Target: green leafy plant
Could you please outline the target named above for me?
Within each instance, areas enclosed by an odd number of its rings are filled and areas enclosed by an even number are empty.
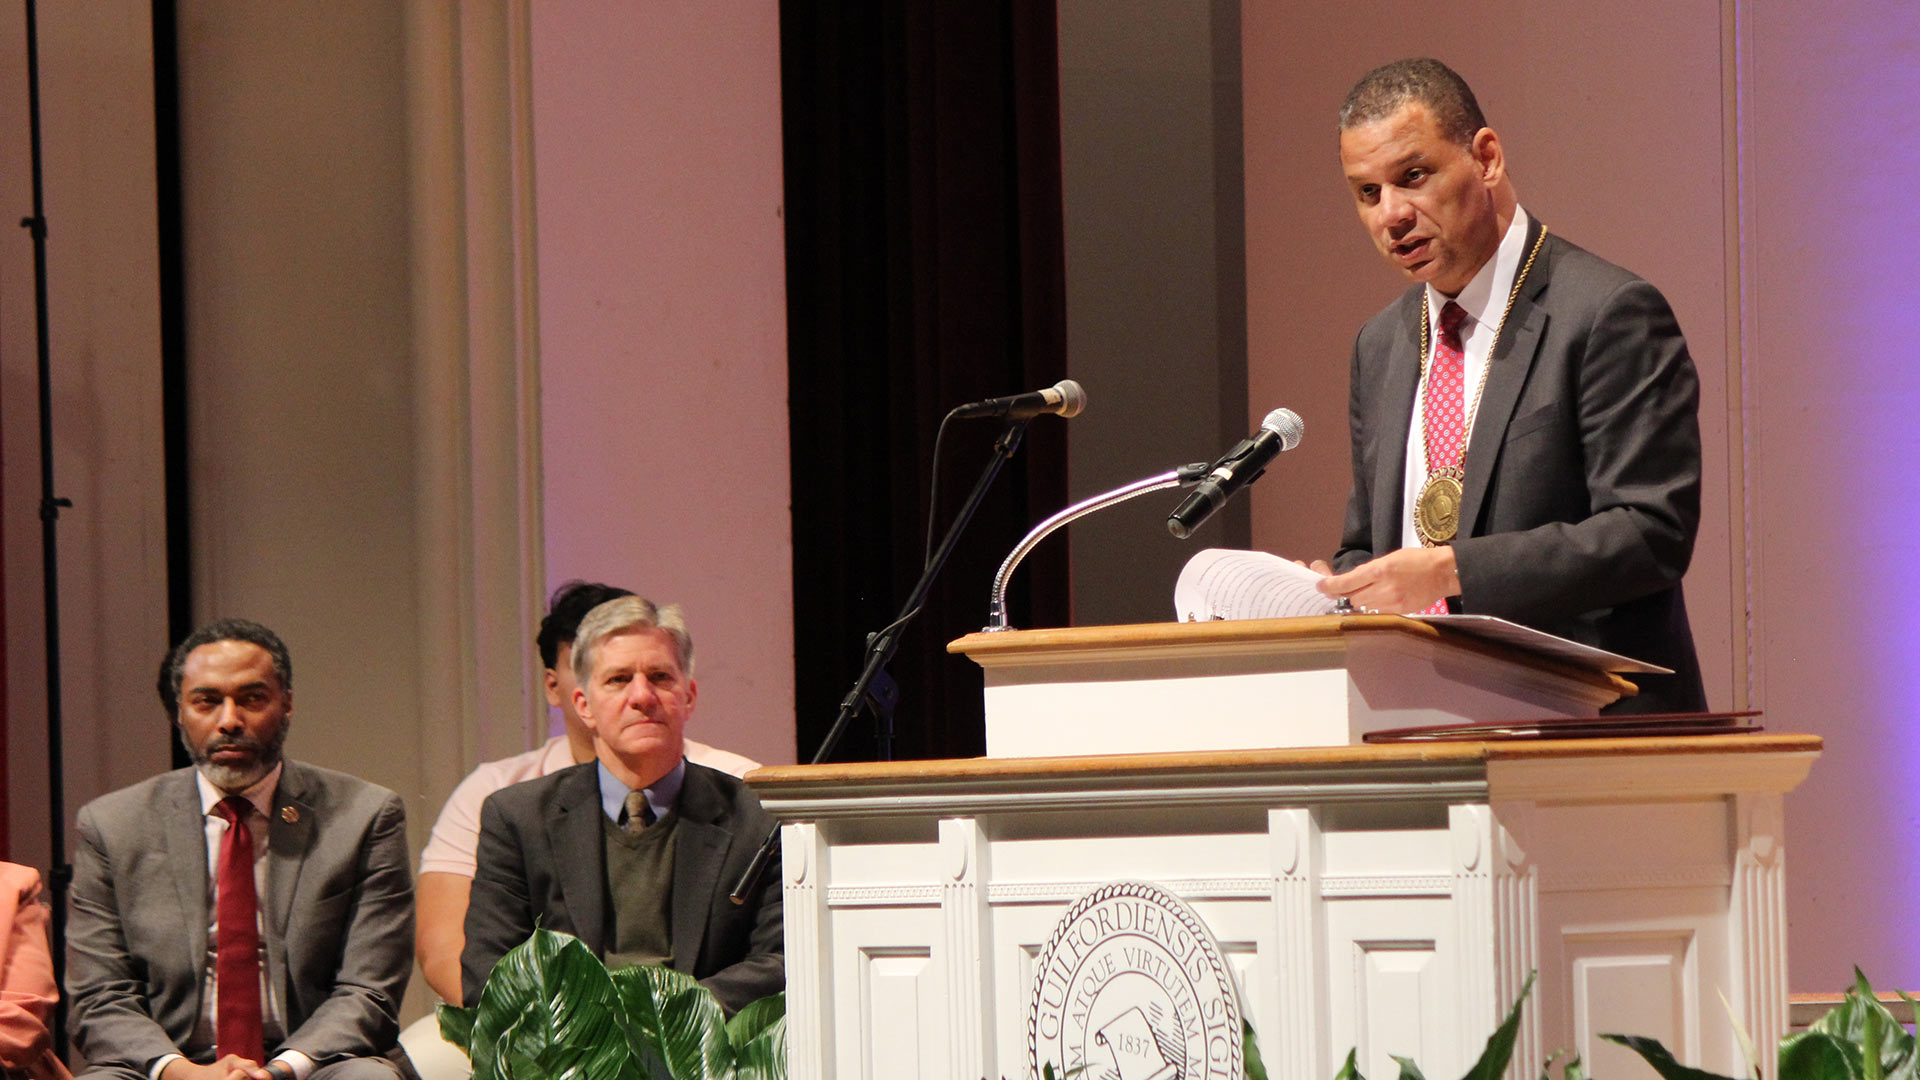
[[[1782,1038],[1777,1050],[1777,1080],[1920,1080],[1920,1052],[1915,1039],[1879,1000],[1865,976],[1856,967],[1854,984],[1846,993],[1841,1003],[1803,1031]],[[1732,1080],[1717,1074],[1683,1065],[1656,1039],[1607,1033],[1602,1037],[1634,1050],[1666,1080]],[[1920,1003],[1901,992],[1916,1025],[1920,1025]]]
[[[661,967],[632,967],[609,971],[578,938],[542,929],[498,961],[475,1006],[439,1006],[438,1019],[443,1038],[466,1049],[477,1080],[652,1080],[783,1080],[786,1075],[784,993],[753,1002],[727,1021],[714,995],[690,976]]]

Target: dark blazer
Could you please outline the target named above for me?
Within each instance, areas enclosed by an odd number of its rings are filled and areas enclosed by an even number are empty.
[[[1462,589],[1453,610],[1495,616],[1676,670],[1673,676],[1634,676],[1642,692],[1615,705],[1608,712],[1694,711],[1707,707],[1680,584],[1691,558],[1701,510],[1697,377],[1677,321],[1661,294],[1647,282],[1549,233],[1494,349],[1465,461],[1461,537],[1453,542]],[[1354,481],[1335,569],[1343,571],[1401,546],[1407,438],[1420,374],[1420,298],[1425,286],[1416,286],[1363,326],[1353,350],[1350,408]],[[1543,226],[1531,221],[1528,249]]]
[[[462,965],[463,999],[474,1005],[496,961],[540,927],[575,935],[603,959],[612,934],[597,763],[590,762],[502,789],[487,798],[482,808],[476,867],[467,911]],[[751,791],[736,777],[687,761],[674,836],[674,875],[670,902],[674,967],[699,979],[712,990],[728,1014],[784,988],[782,881],[777,858],[768,870],[758,896],[739,906],[728,895],[774,824]]]
[[[269,975],[290,1034],[267,1054],[298,1049],[322,1065],[345,1058],[384,1056],[398,1044],[398,1010],[412,969],[413,899],[403,805],[394,792],[343,774],[287,760],[274,796],[268,834],[264,924]],[[74,1041],[91,1066],[126,1069],[145,1076],[152,1062],[190,1040],[200,1006],[207,959],[209,870],[204,820],[192,769],[180,769],[101,797],[84,806],[78,815],[67,977]]]

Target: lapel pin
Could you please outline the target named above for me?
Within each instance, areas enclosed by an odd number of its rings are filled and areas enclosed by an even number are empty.
[[[290,805],[282,807],[280,811],[280,816],[283,821],[289,824],[293,824],[298,822],[300,817],[298,810],[293,806]]]

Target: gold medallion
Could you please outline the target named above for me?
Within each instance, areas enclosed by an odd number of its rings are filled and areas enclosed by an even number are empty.
[[[1512,284],[1499,321],[1495,326],[1492,340],[1470,403],[1464,411],[1465,429],[1461,444],[1454,452],[1457,465],[1435,466],[1436,454],[1428,432],[1422,448],[1430,473],[1415,501],[1413,516],[1416,532],[1425,547],[1430,547],[1449,542],[1459,533],[1461,504],[1464,492],[1463,458],[1471,437],[1481,398],[1509,316],[1546,238],[1547,228],[1542,226]],[[1420,379],[1423,394],[1429,377],[1431,354],[1431,326],[1427,292],[1422,289],[1420,315]]]
[[[1463,493],[1464,472],[1458,466],[1433,470],[1422,487],[1416,500],[1413,516],[1416,532],[1424,545],[1430,547],[1452,540],[1458,534],[1460,509]]]

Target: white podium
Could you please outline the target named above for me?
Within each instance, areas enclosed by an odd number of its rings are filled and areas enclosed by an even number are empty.
[[[1595,1036],[1611,1030],[1658,1036],[1685,1061],[1732,1076],[1746,1071],[1720,995],[1760,1046],[1772,1046],[1787,1019],[1781,798],[1804,778],[1822,743],[1809,735],[1727,735],[1684,738],[1364,746],[1060,758],[1008,758],[757,769],[747,780],[783,824],[791,1074],[815,1080],[1028,1076],[1026,1015],[1037,957],[1060,915],[1085,893],[1115,879],[1152,881],[1191,905],[1219,941],[1272,1074],[1290,1080],[1327,1080],[1351,1046],[1369,1077],[1395,1076],[1390,1054],[1412,1055],[1432,1077],[1459,1075],[1473,1060],[1531,969],[1540,972],[1509,1075],[1532,1080],[1548,1051],[1578,1048],[1592,1074],[1613,1080],[1652,1075],[1637,1059]],[[1196,718],[1173,709],[1160,722],[1190,725]]]
[[[1219,942],[1272,1073],[1287,1080],[1327,1080],[1351,1046],[1368,1076],[1394,1075],[1399,1053],[1440,1077],[1466,1069],[1532,970],[1540,972],[1510,1075],[1531,1080],[1549,1051],[1576,1047],[1595,1076],[1651,1076],[1635,1056],[1596,1038],[1612,1030],[1658,1037],[1685,1061],[1732,1076],[1746,1071],[1721,996],[1760,1046],[1771,1046],[1787,1019],[1781,798],[1804,778],[1821,745],[1817,737],[1745,735],[1358,746],[1364,734],[1393,726],[1588,717],[1634,687],[1605,669],[1532,655],[1394,615],[977,633],[952,644],[985,669],[988,759],[763,769],[748,779],[783,824],[790,1048],[796,1077],[1025,1077],[1029,1072],[1027,1020],[1037,961],[1061,917],[1084,895],[1115,881],[1145,881],[1179,899]]]

